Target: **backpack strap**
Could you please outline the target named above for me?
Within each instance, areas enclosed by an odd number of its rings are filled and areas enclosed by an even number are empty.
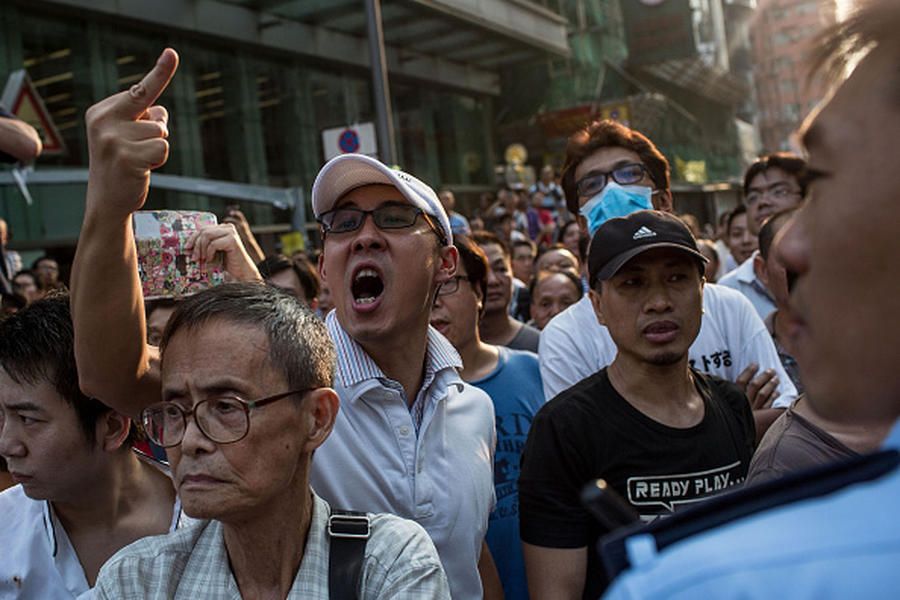
[[[330,540],[329,571],[329,599],[334,600],[355,600],[358,596],[359,585],[365,550],[370,534],[370,519],[366,513],[336,509],[331,509],[327,529]]]

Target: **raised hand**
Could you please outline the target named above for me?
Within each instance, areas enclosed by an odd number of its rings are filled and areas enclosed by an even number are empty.
[[[126,217],[143,206],[149,189],[150,171],[164,164],[168,156],[168,113],[164,107],[154,103],[163,92],[177,69],[179,58],[174,49],[166,48],[155,65],[141,81],[127,90],[108,97],[89,108],[86,114],[89,154],[88,210],[101,210],[108,216]]]
[[[193,233],[185,243],[185,250],[192,253],[192,260],[205,264],[215,261],[217,253],[221,253],[225,270],[236,281],[262,281],[262,278],[252,259],[248,254],[234,225],[230,223],[206,226]]]
[[[264,254],[251,230],[249,223],[242,211],[236,208],[229,208],[223,222],[232,224],[236,229],[239,236],[250,258],[257,264],[265,258]]]
[[[780,381],[772,368],[759,372],[759,365],[752,363],[738,376],[736,383],[744,389],[753,410],[758,410],[770,408],[774,400],[780,395],[777,389]]]

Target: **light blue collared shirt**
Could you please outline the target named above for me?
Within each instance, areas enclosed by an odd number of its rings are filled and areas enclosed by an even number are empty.
[[[754,259],[758,255],[758,251],[732,271],[716,282],[720,285],[729,287],[743,294],[751,303],[761,318],[764,320],[777,308],[770,293],[761,280],[757,278],[754,268]]]
[[[900,468],[878,479],[850,486],[827,496],[794,503],[746,518],[678,543],[657,554],[651,535],[639,535],[628,540],[627,545],[632,568],[618,579],[604,598],[612,600],[636,599],[721,598],[762,599],[779,598],[839,599],[850,598],[896,598],[900,590],[900,519],[895,511],[900,503]],[[885,449],[900,449],[900,424],[899,420],[885,443]]]
[[[422,387],[411,404],[398,383],[389,379],[363,348],[342,328],[333,310],[326,318],[326,325],[337,349],[337,374],[335,388],[342,402],[331,435],[317,450],[312,462],[311,483],[316,492],[335,508],[390,513],[418,522],[428,532],[441,558],[454,600],[480,599],[482,591],[477,565],[494,500],[493,462],[496,440],[493,403],[486,393],[462,381],[456,369],[463,364],[453,346],[436,330],[429,326]]]

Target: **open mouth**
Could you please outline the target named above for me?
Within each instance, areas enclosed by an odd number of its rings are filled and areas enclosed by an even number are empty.
[[[374,303],[384,291],[384,284],[382,279],[378,272],[370,268],[361,268],[355,275],[351,284],[351,293],[356,304],[363,305],[368,305]]]

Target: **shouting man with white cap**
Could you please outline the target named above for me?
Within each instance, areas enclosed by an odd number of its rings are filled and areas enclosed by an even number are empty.
[[[458,263],[447,217],[432,189],[417,180],[361,155],[342,156],[325,166],[314,184],[313,204],[326,244],[319,270],[333,294],[335,309],[327,317],[327,328],[337,350],[336,392],[340,400],[331,440],[317,447],[309,479],[316,493],[333,506],[369,512],[386,512],[415,519],[424,527],[439,552],[453,598],[481,598],[480,560],[488,561],[492,584],[499,585],[488,551],[482,552],[489,513],[494,503],[492,472],[495,433],[492,403],[485,393],[463,383],[456,370],[462,364],[451,344],[429,326],[431,307],[439,285],[451,279]],[[159,353],[145,344],[145,326],[130,217],[146,201],[150,170],[164,164],[168,153],[167,112],[154,102],[174,74],[177,56],[168,49],[141,83],[92,107],[87,116],[91,164],[87,207],[74,277],[76,345],[80,382],[85,391],[133,415],[160,401]],[[206,444],[194,455],[230,457],[252,442],[292,433],[274,428],[234,441],[217,442],[203,431],[209,420],[194,413],[193,421],[185,420],[185,438]],[[241,353],[252,358],[262,351],[254,338],[235,336],[183,353],[184,364],[223,364],[221,358]],[[296,531],[299,524],[286,517],[266,541],[266,551],[239,556],[266,565],[285,558],[277,539]],[[246,358],[217,371],[217,378],[254,377],[253,372],[242,371]],[[423,576],[408,589],[422,597],[444,597]],[[191,384],[189,396],[198,398],[191,410],[222,389],[206,390]],[[260,422],[271,409],[258,402],[241,405]],[[422,563],[422,558],[398,557],[387,570]],[[237,568],[231,553],[219,569]],[[252,269],[238,272],[250,280],[259,276]],[[174,364],[169,358],[162,369],[164,380]],[[240,259],[226,254],[226,270],[234,272],[228,262]],[[200,499],[214,503],[214,496],[199,495]],[[281,581],[290,584],[296,569]],[[188,368],[187,379],[199,377]]]
[[[437,289],[454,277],[458,259],[447,214],[434,191],[418,179],[363,155],[351,154],[335,158],[323,167],[315,182],[312,195],[313,210],[322,228],[324,246],[319,265],[320,275],[332,291],[335,307],[325,320],[338,351],[337,389],[342,405],[331,439],[318,450],[312,473],[312,485],[327,501],[351,508],[391,512],[417,521],[430,533],[443,562],[454,598],[479,598],[499,583],[483,539],[494,500],[492,469],[495,432],[492,402],[483,392],[464,383],[456,370],[463,365],[453,346],[428,324]],[[479,570],[488,585],[482,588]]]

